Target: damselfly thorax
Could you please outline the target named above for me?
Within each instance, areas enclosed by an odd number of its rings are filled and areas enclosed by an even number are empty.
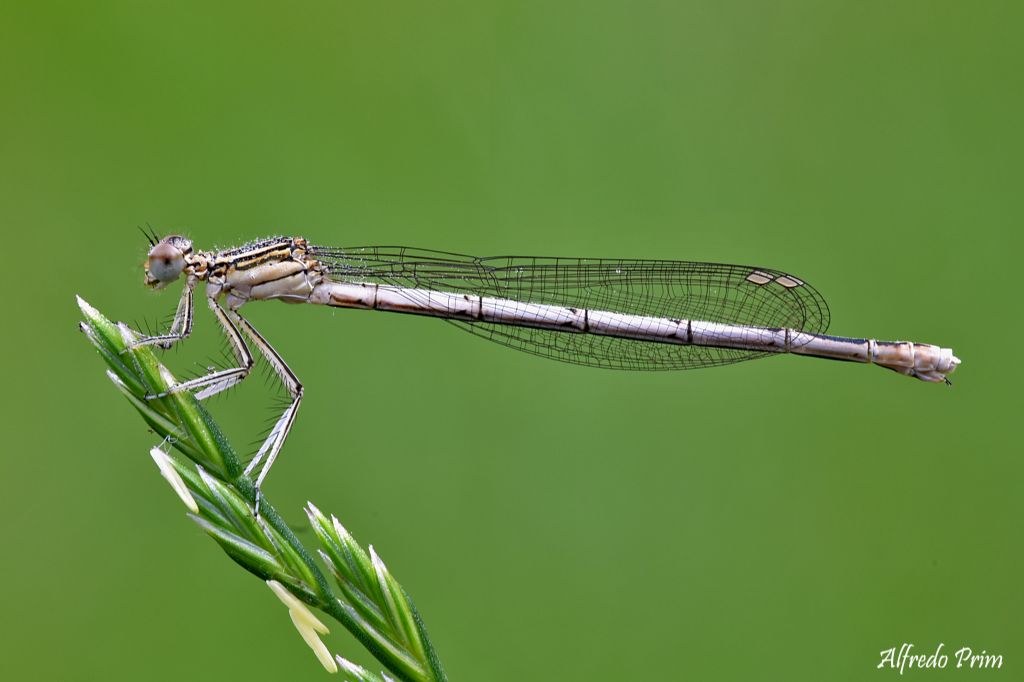
[[[250,342],[268,361],[291,395],[291,402],[247,468],[248,474],[263,463],[255,483],[259,489],[290,430],[303,394],[302,385],[281,357],[238,311],[246,302],[268,300],[434,316],[486,339],[525,352],[570,363],[614,369],[662,370],[710,367],[787,353],[812,357],[875,364],[927,382],[944,382],[960,362],[949,349],[927,344],[829,336],[830,312],[822,296],[803,279],[772,268],[683,261],[523,257],[479,257],[404,247],[366,247],[338,248],[312,245],[300,237],[276,237],[217,252],[193,251],[190,239],[175,235],[159,238],[149,235],[152,246],[146,264],[145,284],[159,289],[185,275],[185,285],[171,329],[165,334],[141,338],[137,345],[154,344],[165,348],[188,336],[192,327],[193,291],[198,282],[206,282],[206,298],[228,339],[238,365],[176,385],[170,391],[191,390],[201,399],[220,392],[244,379],[253,365]]]

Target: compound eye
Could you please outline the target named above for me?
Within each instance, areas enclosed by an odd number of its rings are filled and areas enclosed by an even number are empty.
[[[181,250],[166,242],[161,242],[152,248],[148,255],[146,266],[147,280],[151,279],[154,285],[163,285],[175,281],[181,274],[185,266],[184,256]]]

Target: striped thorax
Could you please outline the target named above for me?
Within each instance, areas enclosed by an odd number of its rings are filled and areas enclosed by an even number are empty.
[[[236,310],[248,301],[278,299],[288,302],[307,302],[312,291],[323,279],[318,262],[307,256],[307,243],[305,239],[279,237],[252,243],[239,248],[222,251],[213,256],[208,279],[214,291],[207,294],[215,296],[224,293],[229,309]]]

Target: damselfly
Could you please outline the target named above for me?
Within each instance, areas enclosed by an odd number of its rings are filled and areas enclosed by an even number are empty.
[[[617,369],[666,370],[711,367],[784,353],[874,364],[929,382],[945,381],[960,362],[949,349],[926,344],[826,336],[830,314],[823,297],[804,280],[771,268],[682,261],[522,257],[478,257],[405,247],[324,248],[297,237],[276,237],[217,252],[193,250],[191,240],[175,234],[162,238],[150,234],[151,247],[145,266],[145,285],[159,290],[185,274],[185,287],[168,333],[140,338],[136,345],[152,344],[166,348],[190,335],[193,322],[193,289],[205,281],[207,301],[225,333],[237,364],[173,386],[170,392],[190,390],[201,400],[242,382],[255,363],[246,339],[264,356],[289,392],[290,402],[247,467],[247,475],[260,468],[255,483],[258,492],[292,426],[303,395],[302,385],[283,359],[238,310],[249,301],[277,299],[287,302],[416,314],[441,318],[471,333],[521,351],[574,364]]]

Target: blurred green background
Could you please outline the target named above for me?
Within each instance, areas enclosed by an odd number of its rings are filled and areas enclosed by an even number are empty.
[[[305,499],[339,516],[358,539],[374,545],[416,600],[452,680],[737,679],[874,680],[881,650],[910,641],[919,653],[970,646],[1004,655],[1003,680],[1021,670],[1022,476],[1019,437],[1022,58],[1019,2],[527,2],[4,3],[0,8],[0,219],[5,239],[4,391],[0,676],[9,680],[323,679],[324,674],[267,588],[237,568],[190,522],[146,454],[154,439],[104,376],[102,363],[77,331],[76,292],[116,320],[154,320],[173,312],[177,294],[142,289],[140,224],[186,233],[207,249],[280,232],[340,245],[397,243],[474,253],[670,258],[764,264],[805,277],[827,295],[836,332],[952,345],[964,362],[949,390],[874,368],[789,357],[689,373],[617,373],[563,365],[502,349],[430,319],[261,304],[246,311],[305,381],[307,400],[265,491],[298,524]],[[241,450],[257,437],[275,402],[257,379],[211,407]],[[167,358],[179,373],[200,366],[217,346],[212,317],[199,309],[197,338]],[[374,664],[339,625],[327,642],[333,652]]]

